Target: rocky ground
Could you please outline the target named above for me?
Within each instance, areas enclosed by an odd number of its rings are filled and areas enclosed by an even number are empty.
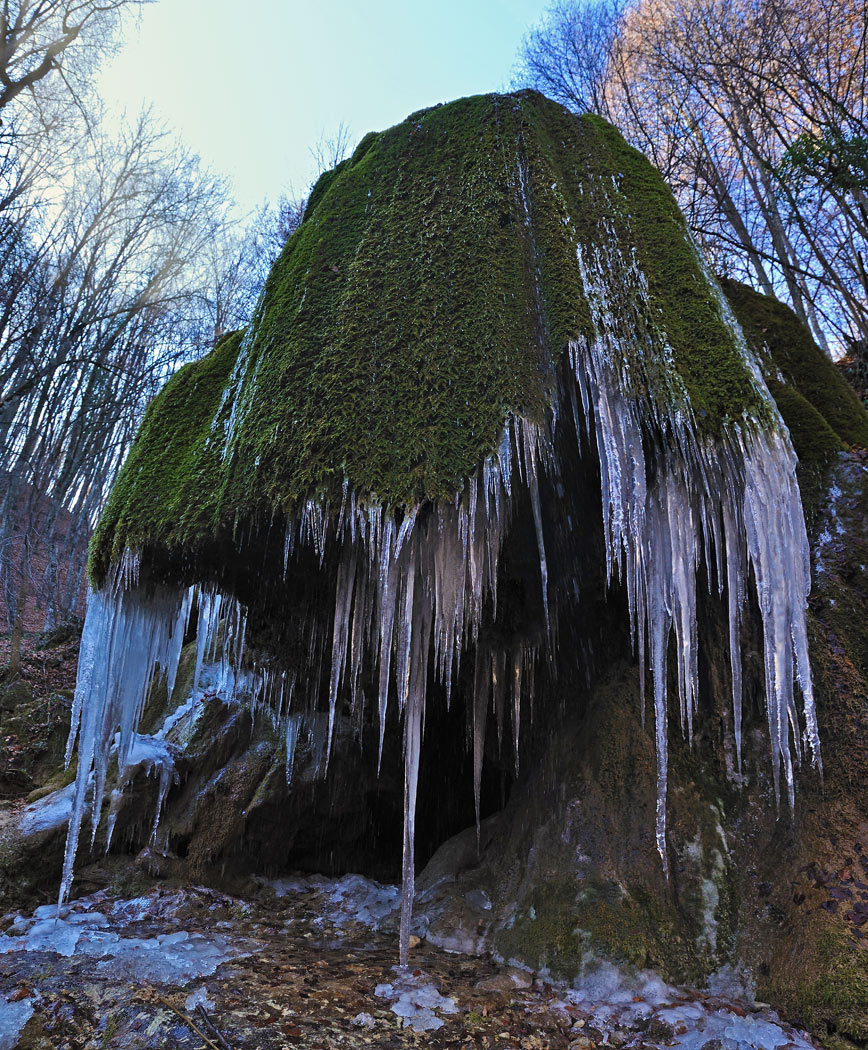
[[[632,1048],[674,1046],[712,1050],[744,1050],[748,1047],[809,1048],[807,1037],[785,1026],[762,1004],[738,1003],[722,996],[674,989],[647,972],[627,978],[605,964],[576,991],[552,986],[542,976],[480,958],[450,954],[417,942],[405,972],[396,968],[395,890],[355,877],[342,880],[304,879],[260,885],[255,897],[238,899],[205,888],[153,883],[132,899],[106,889],[74,902],[57,922],[51,905],[33,915],[4,917],[5,937],[0,937],[0,1048],[27,1050],[121,1050],[217,1048],[227,1050],[276,1050],[288,1047],[398,1047],[522,1048],[587,1050],[600,1045]]]

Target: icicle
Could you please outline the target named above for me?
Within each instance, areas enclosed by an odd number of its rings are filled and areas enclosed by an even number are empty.
[[[551,624],[549,611],[548,590],[548,570],[546,558],[540,497],[534,451],[525,451],[525,474],[530,495],[538,549],[544,614],[547,637],[551,646]]]
[[[692,740],[697,681],[696,579],[703,556],[709,579],[716,570],[719,589],[726,575],[733,705],[737,760],[740,769],[742,705],[740,625],[745,599],[748,555],[753,568],[763,617],[767,707],[776,793],[782,768],[791,806],[794,792],[790,729],[796,760],[800,752],[799,718],[793,696],[794,672],[802,693],[806,736],[816,765],[820,762],[805,627],[805,607],[810,581],[804,520],[794,473],[795,459],[779,420],[764,433],[749,432],[746,437],[734,423],[717,443],[698,438],[687,394],[670,365],[671,355],[664,333],[647,331],[650,308],[640,317],[638,304],[648,303],[647,284],[634,259],[625,259],[608,231],[601,233],[590,250],[578,245],[577,258],[592,316],[593,337],[568,348],[586,425],[592,426],[600,467],[607,578],[625,579],[632,635],[639,659],[640,695],[644,720],[645,660],[650,658],[654,686],[657,762],[657,844],[666,867],[667,715],[666,656],[670,632],[674,632],[681,725]],[[757,366],[721,298],[721,318],[730,325],[759,398],[777,415]],[[648,470],[645,448],[652,441],[655,448],[654,470]],[[653,353],[635,352],[642,339],[655,344]],[[641,400],[634,391],[648,391]]]
[[[380,626],[379,641],[379,726],[378,771],[382,758],[388,697],[389,679],[395,611],[396,594],[398,582],[396,568],[393,558],[393,522],[390,516],[384,525],[380,551],[379,576],[379,622]]]
[[[775,791],[779,793],[779,771],[783,769],[790,808],[794,805],[793,763],[790,748],[790,725],[797,759],[800,755],[800,739],[793,693],[794,667],[802,694],[807,737],[814,764],[821,770],[820,750],[809,661],[805,612],[810,586],[810,561],[802,508],[795,476],[796,459],[791,449],[776,432],[750,435],[744,443],[745,468],[744,514],[748,552],[756,581],[764,634],[766,697],[771,742]]]
[[[733,709],[733,726],[736,749],[736,772],[741,775],[742,763],[742,692],[741,616],[745,601],[745,580],[747,575],[745,543],[735,516],[735,493],[729,493],[723,508],[724,522],[724,540],[726,547],[726,582]]]
[[[506,653],[500,649],[492,653],[492,701],[496,719],[498,746],[499,752],[502,745],[503,729],[505,717],[506,671]]]
[[[404,711],[404,752],[405,774],[404,818],[401,906],[399,929],[399,965],[407,965],[409,957],[409,942],[415,887],[415,817],[422,730],[425,709],[427,662],[431,623],[430,608],[424,600],[418,598],[411,650],[410,688]]]
[[[89,784],[94,784],[91,808],[92,840],[96,833],[103,795],[110,747],[119,728],[119,766],[123,769],[156,666],[161,666],[169,680],[174,680],[180,648],[177,640],[186,620],[189,592],[157,588],[150,592],[140,590],[113,592],[110,588],[90,595],[81,646],[72,721],[66,752],[68,763],[77,737],[78,759],[75,794],[65,850],[63,875],[58,900],[59,907],[68,896]]]
[[[345,544],[342,551],[336,586],[336,600],[333,630],[332,661],[329,689],[329,721],[327,757],[331,752],[338,693],[343,675],[349,638],[350,615],[356,571],[355,549],[349,544]]]
[[[288,717],[286,721],[285,738],[286,760],[286,780],[287,784],[291,784],[294,767],[295,754],[301,722],[301,717],[297,715],[293,715]]]
[[[491,683],[491,660],[489,652],[483,649],[481,645],[477,645],[474,681],[474,692],[472,700],[472,742],[475,816],[476,820],[477,848],[480,849],[480,828],[481,784],[489,695],[489,690]]]
[[[513,678],[513,736],[515,773],[518,777],[519,769],[519,751],[520,729],[521,701],[522,649],[518,646],[513,652],[512,660]]]

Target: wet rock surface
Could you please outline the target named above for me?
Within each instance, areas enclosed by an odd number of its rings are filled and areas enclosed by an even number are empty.
[[[396,968],[394,889],[352,876],[343,880],[301,879],[261,885],[254,898],[241,899],[201,887],[152,886],[132,900],[104,891],[74,901],[55,924],[52,907],[24,916],[6,916],[6,936],[0,939],[0,1046],[25,1050],[84,1050],[218,1047],[222,1050],[275,1050],[288,1047],[502,1047],[585,1050],[598,1046],[655,1048],[674,1045],[707,1050],[813,1046],[804,1035],[782,1024],[768,1008],[714,994],[673,988],[645,970],[628,977],[607,963],[597,968],[576,988],[553,986],[541,976],[482,957],[452,955],[418,940],[407,969]]]

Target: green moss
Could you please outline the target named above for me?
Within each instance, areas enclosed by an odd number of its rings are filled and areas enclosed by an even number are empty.
[[[803,467],[818,468],[826,465],[846,446],[818,410],[794,387],[770,380],[769,387],[789,431],[796,452]]]
[[[844,935],[826,929],[818,938],[809,965],[804,967],[801,979],[795,983],[770,981],[767,987],[759,987],[758,994],[768,996],[781,1005],[787,1014],[808,1027],[812,1034],[829,1046],[846,1047],[856,1044],[863,1047],[868,1039],[868,952],[849,943]]]
[[[167,678],[161,674],[155,682],[140,721],[138,731],[143,734],[153,734],[160,728],[168,715],[191,696],[196,662],[196,642],[192,641],[182,648],[171,698],[167,694]]]
[[[577,117],[531,91],[515,95],[474,97],[420,112],[386,132],[365,136],[353,155],[317,181],[302,223],[271,270],[261,308],[243,342],[239,332],[225,339],[207,358],[178,372],[151,407],[94,537],[90,570],[96,585],[125,547],[195,550],[218,535],[231,537],[240,525],[293,513],[303,499],[339,496],[346,482],[365,500],[393,507],[453,496],[496,448],[510,412],[541,421],[553,399],[557,370],[569,340],[594,336],[576,245],[588,261],[613,232],[626,257],[634,256],[647,285],[647,303],[637,284],[614,309],[627,311],[635,345],[625,347],[636,396],[653,407],[648,416],[664,425],[674,404],[688,397],[701,429],[716,435],[730,419],[762,419],[766,409],[670,193],[647,160],[597,117]]]
[[[698,973],[695,945],[677,934],[677,918],[664,914],[645,891],[628,893],[616,882],[591,877],[579,882],[569,879],[538,880],[511,926],[498,931],[494,942],[497,952],[506,959],[515,959],[535,969],[547,968],[554,977],[571,980],[602,957],[627,966],[643,967],[652,966],[671,978],[682,980]]]
[[[101,581],[112,559],[118,557],[125,546],[138,548],[158,538],[169,547],[187,536],[217,532],[219,489],[215,489],[220,473],[220,452],[209,444],[210,429],[220,407],[223,392],[237,358],[242,332],[226,336],[205,359],[178,370],[148,409],[136,439],[91,540],[89,572],[93,581]]]
[[[794,387],[770,380],[768,385],[790,434],[793,445],[799,460],[798,474],[803,506],[807,522],[811,525],[826,491],[825,481],[828,467],[846,446],[817,409]]]
[[[530,899],[516,916],[512,926],[498,931],[495,940],[496,951],[504,958],[518,960],[536,970],[546,968],[556,977],[571,979],[582,972],[589,954],[588,934],[577,924],[577,887],[575,882],[566,879],[538,882],[535,886]]]
[[[359,142],[351,158],[351,163],[355,164],[359,162],[378,138],[379,136],[377,132],[369,132]]]
[[[61,764],[56,767],[44,784],[34,790],[27,795],[27,802],[30,804],[46,796],[67,786],[75,780],[77,772],[77,755],[75,755],[68,766]]]
[[[783,389],[779,383],[773,392],[790,430],[798,455],[810,457],[812,441],[827,449],[831,446],[827,432],[830,428],[844,443],[868,447],[868,415],[856,395],[835,366],[816,344],[808,330],[789,307],[742,284],[731,280],[722,280],[724,291],[749,342],[763,360],[770,379],[780,372],[787,389],[794,391],[811,404],[828,426],[824,428],[809,420],[803,407],[795,411],[793,397],[788,397],[787,408],[794,409],[795,430],[790,425],[780,399]]]
[[[318,178],[311,191],[306,204],[302,222],[306,221],[313,213],[321,199],[325,196],[332,184],[348,162],[345,160],[338,163],[335,167],[324,172]],[[356,154],[349,160],[353,164],[356,160]]]

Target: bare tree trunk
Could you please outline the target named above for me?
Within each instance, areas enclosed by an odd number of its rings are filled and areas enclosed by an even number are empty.
[[[20,586],[16,599],[16,613],[10,643],[9,669],[14,674],[20,673],[22,647],[27,603],[29,596],[29,541],[26,536],[22,540],[22,549]]]

